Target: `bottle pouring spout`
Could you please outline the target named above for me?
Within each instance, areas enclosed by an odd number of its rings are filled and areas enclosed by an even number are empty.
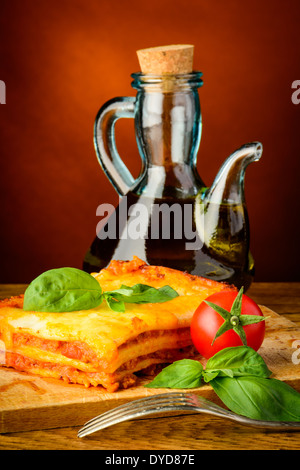
[[[207,265],[209,276],[216,280],[225,279],[231,279],[235,269],[247,274],[241,274],[239,279],[234,282],[239,288],[243,285],[247,290],[254,274],[254,264],[252,256],[249,250],[249,223],[244,194],[244,182],[245,170],[250,163],[260,160],[262,153],[262,145],[259,141],[244,145],[227,158],[221,167],[212,185],[203,195],[199,195],[195,209],[195,217],[198,236],[210,257],[212,266]]]
[[[227,202],[244,203],[244,184],[245,170],[250,163],[260,160],[263,149],[261,142],[252,142],[244,145],[227,158],[219,170],[212,185],[207,192],[205,198],[205,202],[210,203],[225,203]]]

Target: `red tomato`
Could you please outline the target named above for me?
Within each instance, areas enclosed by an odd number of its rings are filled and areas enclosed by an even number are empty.
[[[225,332],[213,342],[216,334],[220,327],[225,321],[221,315],[203,301],[196,310],[191,321],[191,335],[193,343],[200,354],[207,359],[225,347],[241,346],[243,343],[239,335],[232,329]],[[265,321],[260,321],[257,323],[249,324],[242,327],[246,335],[247,345],[257,351],[261,345],[263,341],[265,333]],[[233,302],[237,296],[237,292],[227,291],[223,291],[211,295],[206,300],[220,306],[230,312]],[[243,293],[242,300],[241,315],[251,315],[264,316],[258,305],[250,298]]]

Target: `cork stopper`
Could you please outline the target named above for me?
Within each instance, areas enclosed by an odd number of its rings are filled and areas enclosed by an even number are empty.
[[[155,47],[138,50],[137,53],[142,73],[147,74],[155,74],[159,75],[166,74],[180,74],[191,73],[193,70],[193,60],[194,46],[192,45],[181,44],[177,45],[172,45]]]

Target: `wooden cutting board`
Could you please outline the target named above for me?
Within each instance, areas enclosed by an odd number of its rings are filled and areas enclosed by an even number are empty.
[[[82,425],[89,419],[110,409],[132,400],[159,393],[166,392],[166,389],[148,389],[142,386],[152,378],[144,377],[140,379],[137,386],[129,389],[113,393],[108,393],[101,388],[86,388],[80,385],[67,384],[62,381],[41,378],[1,367],[0,372],[0,433],[6,433],[19,431],[45,429]],[[266,335],[262,346],[259,351],[273,373],[273,377],[284,381],[300,392],[300,328],[284,317],[275,313],[266,307],[261,306],[264,315],[269,317],[266,321]],[[203,396],[219,404],[219,399],[208,384],[193,390],[193,392]]]

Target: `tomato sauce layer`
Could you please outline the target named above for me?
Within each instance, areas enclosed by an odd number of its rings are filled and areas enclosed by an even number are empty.
[[[64,356],[72,359],[79,360],[86,363],[92,363],[97,362],[97,358],[95,353],[84,343],[78,341],[68,342],[44,339],[27,334],[13,333],[13,343],[14,347],[16,347],[24,345],[38,348],[39,349],[46,350],[51,352],[58,353]]]

